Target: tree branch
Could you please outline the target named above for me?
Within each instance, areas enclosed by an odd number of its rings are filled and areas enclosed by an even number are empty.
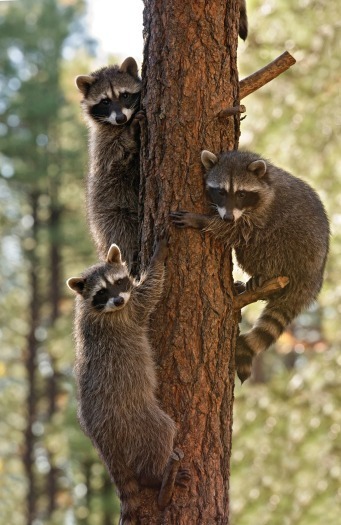
[[[228,107],[228,108],[221,110],[217,116],[220,118],[222,118],[236,115],[241,113],[245,113],[246,109],[244,105],[240,105],[238,106]]]
[[[259,300],[263,300],[277,291],[284,288],[289,282],[289,278],[284,276],[274,278],[266,281],[263,285],[255,290],[250,291],[246,291],[234,297],[233,302],[233,309],[238,310],[251,303],[255,302]]]
[[[262,87],[275,78],[287,70],[296,63],[295,59],[289,52],[285,51],[284,53],[275,59],[275,60],[256,72],[251,75],[240,81],[239,85],[240,99],[241,100],[250,94]]]

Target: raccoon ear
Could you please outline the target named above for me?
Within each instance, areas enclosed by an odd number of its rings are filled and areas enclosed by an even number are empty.
[[[129,74],[134,77],[138,77],[138,67],[136,62],[134,58],[130,57],[129,57],[124,60],[120,67],[120,71],[125,72]]]
[[[69,288],[77,293],[81,294],[82,296],[82,293],[84,290],[85,283],[85,279],[80,277],[72,277],[68,279],[66,283]]]
[[[256,176],[260,178],[264,176],[267,170],[267,166],[265,161],[260,159],[260,160],[253,161],[253,162],[249,164],[247,169],[252,172],[255,173]]]
[[[76,85],[81,92],[82,92],[85,96],[87,92],[90,86],[90,85],[94,83],[96,79],[93,77],[89,75],[80,75],[76,77],[75,81]]]
[[[207,171],[208,171],[218,162],[218,158],[214,154],[207,150],[203,150],[201,154],[201,161]]]
[[[122,264],[121,252],[119,248],[116,244],[112,244],[109,249],[106,260],[107,263],[112,264]]]

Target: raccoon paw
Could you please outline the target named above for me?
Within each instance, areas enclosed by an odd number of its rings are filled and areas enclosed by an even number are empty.
[[[236,368],[237,374],[242,384],[247,379],[251,376],[253,356],[253,352],[248,346],[245,339],[245,336],[242,335],[237,338],[236,354],[235,358],[236,362]]]
[[[177,474],[175,479],[175,483],[176,485],[181,487],[182,488],[187,488],[187,486],[188,484],[191,479],[191,474],[189,469],[180,468]]]
[[[179,228],[188,228],[186,227],[197,229],[202,229],[206,227],[210,222],[210,218],[207,216],[193,213],[185,211],[177,210],[179,211],[172,211],[169,216],[174,225]]]
[[[260,275],[254,275],[247,281],[246,286],[246,291],[254,291],[262,286],[266,280],[265,277],[264,277]]]
[[[233,284],[235,292],[237,295],[244,292],[246,289],[246,284],[241,281],[235,281]]]
[[[190,218],[190,213],[185,211],[173,211],[171,212],[170,212],[169,216],[171,220],[174,225],[180,228],[184,228],[189,226]]]
[[[139,134],[140,130],[140,125],[145,119],[145,111],[143,110],[139,110],[133,117],[131,122],[130,129],[132,136],[136,136]]]
[[[145,120],[146,114],[145,116],[145,111],[141,109],[142,110],[137,111],[134,116],[133,119],[132,123],[135,124],[133,123],[137,124],[137,123]]]

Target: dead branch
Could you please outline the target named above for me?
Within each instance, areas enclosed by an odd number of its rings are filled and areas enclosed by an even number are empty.
[[[234,297],[233,302],[233,309],[238,310],[251,303],[255,302],[259,300],[263,300],[277,291],[284,288],[289,282],[289,278],[284,276],[280,276],[266,281],[263,285],[255,290],[242,292],[242,293]]]
[[[284,53],[275,59],[275,60],[256,72],[242,80],[239,82],[240,100],[262,87],[269,82],[287,70],[296,63],[295,59],[289,52],[285,51]]]
[[[230,107],[222,110],[219,112],[217,116],[220,118],[222,118],[236,115],[241,113],[245,113],[246,109],[247,108],[243,105],[239,105],[239,106]]]

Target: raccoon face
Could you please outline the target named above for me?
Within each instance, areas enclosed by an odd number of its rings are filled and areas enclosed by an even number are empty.
[[[116,66],[105,67],[89,75],[81,75],[76,78],[76,84],[79,90],[83,93],[84,97],[82,104],[85,113],[91,120],[101,124],[118,126],[126,124],[132,117],[134,113],[138,110],[140,101],[141,81],[138,76],[137,64],[133,58],[129,57],[124,61],[120,67]]]
[[[75,277],[68,279],[67,284],[70,288],[81,296],[92,311],[99,313],[113,313],[124,308],[129,301],[133,285],[125,263],[121,260],[121,253],[117,245],[113,244],[110,248],[107,256],[106,263],[96,265],[87,270],[81,277]]]
[[[93,291],[91,301],[92,306],[97,312],[110,313],[121,309],[125,307],[130,298],[131,290],[131,281],[127,275],[122,274],[122,278],[118,273],[108,271],[100,280],[98,286]]]
[[[223,154],[219,159],[212,153],[205,150],[202,152],[201,159],[207,171],[205,178],[207,192],[210,200],[216,207],[220,217],[224,220],[231,223],[238,220],[245,213],[249,214],[258,208],[262,201],[264,195],[268,190],[268,184],[265,177],[267,170],[266,162],[262,159],[258,158],[254,159],[250,158],[250,154],[246,152],[231,152]]]

